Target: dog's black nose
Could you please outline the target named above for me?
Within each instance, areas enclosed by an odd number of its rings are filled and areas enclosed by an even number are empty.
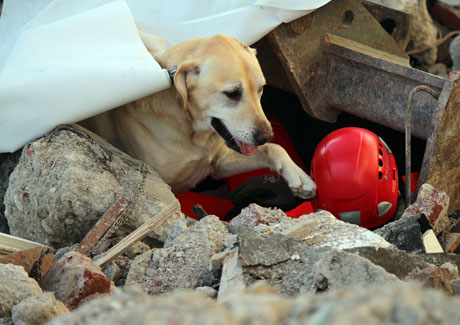
[[[257,145],[262,145],[266,143],[271,140],[272,136],[272,132],[268,133],[261,130],[257,130],[254,136]]]

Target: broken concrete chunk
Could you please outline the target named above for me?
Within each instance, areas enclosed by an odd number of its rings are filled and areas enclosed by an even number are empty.
[[[45,290],[54,292],[56,298],[62,302],[70,309],[74,309],[79,306],[82,302],[95,295],[110,294],[116,289],[113,283],[108,279],[97,264],[92,259],[74,251],[67,253],[53,265],[40,282],[41,287]]]
[[[253,293],[251,287],[248,290],[244,291],[237,295],[233,295],[224,301],[224,305],[234,316],[240,316],[241,324],[282,324],[291,309],[292,301],[286,297],[273,293]]]
[[[201,294],[206,297],[213,299],[217,297],[217,290],[211,287],[206,286],[204,287],[199,287],[195,289],[195,291]]]
[[[426,217],[436,235],[451,226],[451,224],[448,218],[449,198],[446,193],[433,187],[429,184],[423,184],[419,190],[416,202],[408,207],[404,212],[402,217],[419,215],[423,213]]]
[[[150,296],[135,286],[129,286],[117,291],[113,296],[90,301],[70,314],[52,320],[48,325],[78,325],[124,324],[166,325],[177,324],[206,324],[237,325],[241,324],[237,316],[232,315],[221,303],[210,299],[197,292],[179,292],[169,295]]]
[[[251,286],[255,281],[264,280],[271,286],[278,287],[281,294],[292,296],[302,293],[313,292],[317,292],[317,286],[315,280],[314,265],[326,255],[331,249],[330,247],[320,247],[308,246],[298,239],[289,239],[288,244],[290,256],[292,257],[283,262],[268,267],[259,265],[255,266],[247,266],[243,268],[243,275],[246,286]]]
[[[164,245],[169,245],[169,243],[183,231],[188,228],[187,224],[180,221],[179,221],[177,222],[176,222],[167,238],[164,243]],[[189,219],[191,218],[187,217],[185,217]]]
[[[436,290],[424,288],[420,285],[412,282],[408,283],[402,281],[383,285],[361,287],[345,290],[334,290],[312,296],[308,295],[301,295],[294,300],[291,311],[283,324],[431,324],[435,322],[452,325],[460,323],[460,315],[458,311],[460,307],[460,300],[450,298]]]
[[[230,251],[223,261],[223,265],[218,294],[218,298],[221,299],[236,293],[240,293],[246,288],[246,284],[243,275],[243,270],[239,256],[239,248],[235,248]]]
[[[243,266],[252,266],[259,265],[270,266],[285,261],[291,257],[290,253],[288,252],[287,241],[285,237],[279,233],[267,234],[259,234],[252,229],[246,227],[242,227],[239,232],[239,255]]]
[[[242,210],[242,212],[232,226],[239,226],[232,229],[237,233],[242,226],[251,226],[260,234],[280,233],[287,238],[299,238],[304,240],[308,245],[315,246],[327,246],[338,249],[345,249],[355,247],[369,246],[384,247],[392,247],[392,245],[378,235],[366,229],[337,219],[330,213],[326,211],[320,211],[308,215],[304,215],[297,219],[288,217],[283,211],[276,209],[269,209],[261,207],[255,204],[251,204],[248,208]]]
[[[214,280],[213,275],[209,267],[210,260],[213,255],[222,251],[225,243],[230,236],[225,225],[215,216],[207,216],[186,230],[182,232],[163,248],[159,249],[154,249],[137,257],[131,266],[126,282],[126,284],[138,284],[147,292],[153,294],[167,292],[180,288],[193,288],[212,285]]]
[[[289,238],[301,238],[307,245],[316,246],[328,246],[337,249],[347,249],[357,247],[373,246],[376,247],[391,247],[393,246],[380,236],[366,229],[353,224],[347,223],[337,219],[330,213],[326,211],[320,211],[312,214],[302,216],[298,219],[288,228],[283,230],[282,234]]]
[[[127,285],[134,284],[138,284],[142,283],[147,269],[152,261],[153,260],[158,260],[159,256],[160,249],[152,249],[136,257],[132,262],[128,271],[125,283]],[[153,258],[153,254],[157,254],[155,258]]]
[[[442,253],[444,252],[439,242],[432,229],[428,229],[422,236],[422,240],[425,250],[426,253]]]
[[[116,263],[112,261],[111,263],[102,270],[103,272],[112,282],[116,283],[116,282],[120,277],[120,272],[121,272],[120,268]]]
[[[459,278],[458,270],[457,266],[455,266],[449,263],[445,263],[439,267],[434,265],[429,266],[421,270],[416,270],[407,278],[419,281],[423,284],[424,288],[425,287],[438,289],[443,291],[449,295],[453,295],[454,291],[451,282]]]
[[[252,202],[249,206],[241,210],[240,214],[231,220],[230,224],[234,226],[240,226],[255,227],[259,224],[279,223],[281,219],[286,217],[285,213],[281,210],[277,209],[270,209],[262,207]]]
[[[28,276],[23,267],[10,264],[0,264],[0,318],[9,317],[11,316],[11,309],[17,304],[27,297],[38,295],[42,293],[42,290],[36,281]]]
[[[12,319],[15,325],[41,325],[52,319],[69,313],[68,308],[61,302],[57,300],[52,292],[46,292],[38,295],[29,297],[23,300],[12,309]]]
[[[450,298],[439,291],[427,288],[412,282],[407,282],[399,282],[340,290],[332,290],[319,294],[304,294],[291,298],[268,292],[255,292],[250,288],[223,301],[210,299],[197,292],[178,292],[166,295],[149,296],[136,287],[126,287],[118,291],[112,296],[90,301],[71,313],[52,320],[49,325],[150,324],[160,325],[179,324],[218,324],[225,325],[262,324],[430,324],[435,323],[451,325],[460,324],[460,300]]]
[[[376,230],[373,232],[384,238],[384,239],[398,248],[407,252],[413,253],[424,252],[424,247],[422,241],[422,234],[421,227],[417,220],[422,216],[420,215],[413,216],[405,216],[395,221],[391,222]]]
[[[373,264],[366,259],[354,254],[333,250],[325,254],[325,256],[314,265],[315,281],[319,290],[353,288],[354,286],[379,284],[383,285],[394,282],[399,281],[396,276],[387,272],[381,267]]]
[[[230,250],[227,250],[213,255],[211,258],[209,267],[212,272],[216,272],[221,271],[224,260],[230,255],[233,250],[234,249]]]
[[[237,233],[240,227],[244,226],[251,228],[255,228],[260,225],[265,226],[263,225],[277,226],[284,221],[289,221],[290,218],[280,209],[270,209],[262,207],[252,202],[248,207],[241,210],[240,214],[231,220],[229,224],[229,227],[232,232]]]
[[[451,264],[458,268],[460,265],[460,255],[454,254],[446,254],[442,253],[438,254],[409,254],[405,251],[392,249],[384,249],[382,248],[378,249],[371,247],[362,247],[346,251],[357,254],[367,259],[376,265],[383,267],[386,271],[395,275],[402,280],[403,280],[410,276],[417,269],[421,270],[432,265],[441,266],[447,263]]]
[[[121,152],[108,144],[101,138],[89,132],[66,127],[53,132],[48,136],[35,141],[23,150],[19,163],[11,175],[8,189],[5,197],[6,215],[12,234],[55,247],[64,247],[81,241],[86,234],[106,211],[118,198],[125,197],[131,203],[125,224],[133,229],[138,227],[161,211],[176,199],[170,189],[153,169]],[[176,222],[181,220],[185,223],[183,215],[176,214],[152,234],[153,237],[163,242]]]

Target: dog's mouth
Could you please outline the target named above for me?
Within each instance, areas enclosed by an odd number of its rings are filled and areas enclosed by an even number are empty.
[[[223,138],[227,146],[232,149],[244,155],[251,155],[257,150],[257,146],[252,146],[244,143],[240,141],[233,137],[221,120],[217,118],[212,118],[211,123],[216,132]]]

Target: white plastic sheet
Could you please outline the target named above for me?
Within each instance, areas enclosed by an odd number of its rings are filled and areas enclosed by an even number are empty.
[[[29,141],[49,131],[58,124],[75,122],[161,90],[170,86],[168,73],[159,66],[148,52],[147,48],[165,47],[190,38],[221,33],[233,36],[251,45],[282,22],[289,22],[325,4],[331,0],[221,0],[217,1],[201,0],[125,0],[5,0],[0,25],[0,152],[13,152]]]

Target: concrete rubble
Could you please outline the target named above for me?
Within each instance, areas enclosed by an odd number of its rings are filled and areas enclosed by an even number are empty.
[[[410,216],[415,216],[423,214],[428,221],[435,234],[438,235],[444,230],[451,226],[450,220],[448,218],[449,198],[446,193],[433,187],[429,184],[423,184],[419,190],[416,202],[409,206],[404,212],[402,218]]]
[[[214,278],[209,266],[211,257],[215,254],[221,252],[224,248],[225,243],[229,240],[231,236],[223,223],[216,216],[208,216],[183,232],[171,241],[163,248],[157,248],[150,250],[136,258],[130,268],[126,281],[126,285],[133,284],[138,284],[147,292],[151,294],[161,293],[170,291],[180,288],[195,288],[205,286],[210,286],[218,281]]]
[[[12,308],[26,298],[41,294],[42,290],[37,282],[33,279],[29,278],[28,274],[25,272],[23,267],[10,264],[0,264],[0,318],[10,317]]]
[[[456,293],[460,258],[453,254],[437,254],[411,253],[398,249],[375,232],[339,221],[324,210],[292,220],[280,210],[263,208],[252,203],[230,223],[224,223],[214,216],[208,216],[184,229],[177,229],[163,247],[151,248],[145,243],[136,244],[122,256],[130,270],[125,281],[118,284],[123,291],[115,290],[114,284],[89,258],[71,250],[66,253],[56,252],[58,260],[40,282],[43,290],[50,291],[67,308],[73,311],[69,315],[56,318],[50,324],[74,324],[98,322],[102,319],[121,319],[113,324],[123,324],[123,320],[139,316],[141,322],[174,320],[179,314],[182,321],[189,319],[192,323],[213,321],[218,315],[214,311],[227,315],[226,320],[233,324],[250,323],[258,317],[264,323],[295,322],[300,317],[301,321],[322,316],[313,310],[301,315],[297,308],[306,301],[317,305],[327,295],[336,302],[338,311],[345,302],[338,293],[348,295],[352,300],[355,295],[367,295],[379,289],[378,299],[386,300],[381,292],[385,287],[390,297],[396,293],[388,288],[408,291],[404,299],[413,299],[410,293],[420,290],[420,286],[438,289],[451,296]],[[26,308],[20,306],[29,304],[24,297],[17,298],[5,308],[4,317],[27,319]],[[409,308],[418,320],[433,317],[422,310],[423,301],[417,301],[415,305],[399,306],[388,305],[388,308]],[[43,317],[51,318],[67,312],[64,307],[54,314],[44,313]],[[444,306],[460,302],[441,295]],[[38,298],[34,299],[50,305],[52,298]],[[35,282],[38,290],[27,296],[38,296],[42,291]],[[372,306],[380,301],[376,298],[367,308],[374,310]],[[196,290],[178,294],[176,290]],[[369,312],[369,320],[378,317]],[[417,281],[418,285],[408,284],[407,281]],[[131,301],[134,291],[139,297]],[[30,279],[23,270],[24,278]],[[436,291],[429,292],[436,297]]]
[[[115,290],[115,286],[89,258],[71,250],[63,254],[58,252],[58,260],[40,282],[42,289],[51,292],[65,307],[54,314],[46,312],[48,307],[43,307],[43,317],[51,318],[75,309],[70,315],[54,319],[54,324],[78,324],[91,318],[97,321],[104,317],[126,319],[135,314],[139,315],[144,308],[152,308],[150,304],[160,304],[169,310],[180,307],[185,310],[168,313],[164,317],[174,319],[176,312],[190,313],[189,317],[194,322],[201,317],[211,319],[218,316],[211,311],[205,316],[192,311],[194,306],[199,310],[217,308],[235,323],[250,322],[258,316],[266,322],[274,324],[286,319],[297,318],[294,307],[301,297],[313,302],[324,294],[331,295],[338,291],[353,295],[357,288],[387,288],[400,285],[414,279],[426,287],[439,289],[450,295],[454,295],[460,260],[453,255],[439,254],[429,255],[408,253],[390,244],[377,234],[331,217],[323,211],[296,219],[289,218],[281,210],[261,208],[253,203],[227,225],[214,216],[208,216],[177,233],[161,248],[148,249],[148,245],[141,242],[124,254],[125,259],[132,259],[124,287],[139,287],[121,292]],[[3,316],[24,319],[28,317],[26,311],[37,307],[23,307],[40,300],[46,306],[54,304],[52,297],[36,297],[42,292],[38,284],[28,277],[22,267],[5,264],[4,268],[18,268],[26,279],[35,285],[36,290],[22,297],[10,297],[3,301],[13,301],[5,307]],[[152,296],[140,295],[140,303],[116,302],[127,299],[124,295],[131,295],[132,290],[140,290]],[[180,298],[185,306],[165,307],[178,302],[177,290],[192,290],[196,293],[189,292]],[[323,235],[317,240],[312,240],[311,234],[314,230]],[[333,229],[338,235],[328,237],[327,228]],[[345,242],[345,232],[354,239]],[[422,290],[415,286],[405,284],[412,290]],[[107,308],[97,304],[106,304],[119,307]],[[259,304],[258,309],[247,308],[252,304]],[[30,296],[34,296],[31,302],[24,300]],[[259,285],[262,279],[266,285]]]
[[[398,249],[413,253],[423,252],[424,248],[421,238],[422,234],[421,226],[419,221],[423,216],[421,214],[417,215],[405,216],[393,222],[391,222],[376,230],[374,232],[382,237],[389,242],[396,246]]]
[[[360,256],[344,252],[335,251],[331,251],[314,265],[315,282],[317,286],[318,290],[337,289],[349,289],[359,285],[366,285],[370,283],[377,285],[386,285],[400,280],[394,275],[389,273],[381,267],[377,266]]]
[[[210,299],[197,292],[183,291],[161,296],[149,296],[137,288],[127,287],[117,292],[113,296],[91,301],[72,313],[55,319],[48,323],[49,325],[108,324],[205,324],[327,324],[439,324],[454,325],[460,322],[458,311],[460,300],[447,297],[437,290],[423,288],[418,284],[409,282],[388,284],[384,286],[357,287],[353,289],[326,292],[319,294],[303,294],[296,297],[280,296],[261,286],[251,288],[224,301]]]
[[[458,162],[454,167],[440,163],[448,153],[457,153],[459,143],[445,140],[457,137],[458,122],[451,128],[441,125],[446,137],[433,133],[449,150],[430,152],[439,170],[449,172],[448,178],[439,178],[435,172],[424,178],[415,202],[407,208],[399,219],[389,222],[380,228],[371,230],[340,221],[326,210],[293,218],[289,217],[281,210],[251,204],[227,223],[217,217],[209,214],[197,222],[177,212],[147,237],[134,244],[102,269],[97,262],[100,253],[115,245],[177,200],[169,187],[153,169],[121,152],[96,135],[78,126],[63,126],[25,146],[22,152],[0,155],[0,231],[47,245],[0,256],[0,324],[199,324],[460,324],[460,254],[460,229],[458,203]],[[412,14],[412,23],[407,40],[398,40],[397,29],[392,35],[404,56],[410,50],[422,50],[411,55],[410,65],[443,76],[449,74],[451,65],[460,66],[460,36],[450,43],[449,61],[444,58],[449,45],[438,46],[438,29],[448,33],[448,28],[433,20],[424,1],[371,0]],[[123,202],[120,214],[110,213],[111,219],[121,218],[121,226],[99,243],[98,249],[78,251],[82,241],[100,218],[118,203]],[[290,24],[289,36],[298,38],[315,23],[304,17]],[[327,32],[327,42],[332,50],[340,44],[347,50],[347,38],[334,38]],[[340,31],[345,32],[357,17],[352,16],[350,23],[340,11]],[[335,4],[356,9],[359,1],[346,0]],[[300,96],[291,79],[283,81],[289,91]],[[103,236],[102,230],[95,230],[90,247]],[[460,87],[456,86],[450,97],[460,99]],[[450,110],[444,119],[454,121],[456,110]],[[283,66],[284,72],[299,68],[297,64]],[[329,79],[338,73],[334,70],[325,73]],[[298,75],[314,77],[313,71]],[[451,177],[453,184],[440,184]],[[447,107],[458,107],[453,99]],[[359,45],[359,38],[349,44]],[[378,48],[373,53],[386,52]],[[439,117],[433,112],[433,121]],[[335,55],[339,58],[345,51]]]
[[[65,128],[54,132],[28,145],[23,151],[18,164],[10,176],[8,189],[5,196],[6,215],[11,234],[57,248],[71,245],[80,242],[102,214],[110,207],[117,198],[124,197],[129,200],[132,207],[125,224],[132,229],[139,226],[157,214],[175,199],[168,185],[164,183],[154,170],[114,148],[95,135],[89,136],[75,129]],[[160,241],[165,241],[175,223],[181,221],[185,224],[184,216],[176,215],[154,232],[153,237]]]
[[[54,318],[70,313],[69,309],[61,302],[57,300],[52,292],[44,292],[44,293],[26,298],[12,308],[12,320],[14,324],[23,325],[41,325]]]
[[[421,270],[415,270],[409,277],[409,279],[417,280],[427,287],[439,289],[450,295],[454,295],[454,290],[451,282],[459,279],[458,267],[450,263],[445,263],[439,267],[437,266],[431,265]]]

